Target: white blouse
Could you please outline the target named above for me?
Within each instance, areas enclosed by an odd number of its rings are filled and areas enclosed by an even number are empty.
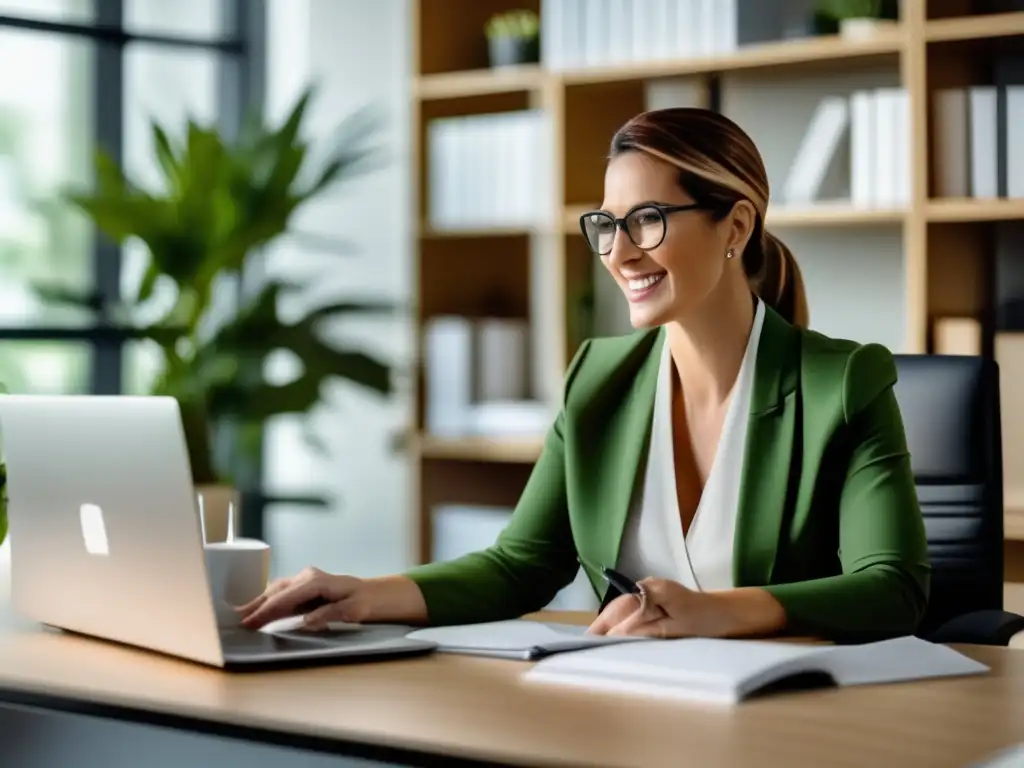
[[[675,475],[671,401],[673,367],[668,342],[663,342],[646,467],[641,484],[635,495],[624,532],[617,566],[624,574],[637,580],[652,577],[677,581],[694,591],[727,589],[733,587],[733,545],[757,353],[764,317],[764,304],[758,300],[752,329],[727,411],[713,462],[694,517],[684,538],[682,530]]]

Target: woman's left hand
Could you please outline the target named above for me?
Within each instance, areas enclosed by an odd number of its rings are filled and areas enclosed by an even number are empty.
[[[659,579],[646,579],[638,583],[645,595],[623,595],[610,602],[588,629],[588,633],[602,635],[625,635],[663,638],[705,636],[712,634],[717,605],[713,594],[692,591],[678,582]]]

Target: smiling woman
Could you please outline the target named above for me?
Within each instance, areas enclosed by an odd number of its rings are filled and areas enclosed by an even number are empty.
[[[246,610],[251,628],[293,613],[313,597],[325,602],[306,618],[314,627],[330,620],[466,623],[505,619],[539,610],[574,579],[580,562],[604,605],[592,632],[635,635],[740,637],[794,633],[850,642],[913,633],[926,608],[930,574],[923,524],[893,385],[897,379],[892,353],[878,345],[829,338],[807,329],[808,307],[799,269],[790,251],[763,228],[770,194],[764,166],[754,143],[734,122],[706,109],[669,109],[641,114],[622,127],[612,140],[602,207],[581,217],[582,235],[622,291],[636,333],[584,341],[567,372],[562,405],[510,522],[491,547],[447,562],[430,563],[401,575],[365,580],[310,569],[274,584]],[[639,584],[636,594],[607,590],[604,574],[611,568]]]
[[[607,175],[604,209],[582,215],[581,226],[589,247],[601,258],[630,301],[634,327],[662,323],[665,311],[683,312],[702,304],[712,289],[730,287],[730,281],[721,281],[730,266],[720,256],[731,259],[737,254],[750,290],[795,326],[806,327],[809,317],[803,282],[795,259],[786,246],[764,228],[769,195],[767,175],[761,156],[750,138],[732,120],[710,110],[680,108],[644,113],[626,123],[613,137]],[[614,248],[619,230],[628,238],[629,249]]]

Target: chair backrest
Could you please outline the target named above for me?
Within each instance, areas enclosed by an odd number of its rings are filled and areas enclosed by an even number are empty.
[[[932,355],[896,355],[899,380],[895,388],[907,435],[912,467],[923,513],[933,571],[929,608],[918,634],[924,635],[950,619],[974,611],[1003,608],[1003,512],[1002,443],[1000,423],[999,369],[994,360],[979,357]]]

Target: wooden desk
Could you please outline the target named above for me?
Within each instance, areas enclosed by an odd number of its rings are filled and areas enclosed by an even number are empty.
[[[432,656],[370,664],[242,674],[231,674],[136,650],[22,625],[0,630],[0,703],[31,704],[51,712],[72,710],[120,720],[155,723],[191,732],[205,731],[251,742],[291,745],[291,749],[369,757],[389,764],[457,766],[460,758],[508,765],[637,766],[813,766],[962,768],[1024,738],[1024,652],[971,646],[964,651],[994,668],[989,676],[896,685],[787,694],[749,702],[731,710],[592,694],[522,684],[518,678],[526,663],[436,654]]]

